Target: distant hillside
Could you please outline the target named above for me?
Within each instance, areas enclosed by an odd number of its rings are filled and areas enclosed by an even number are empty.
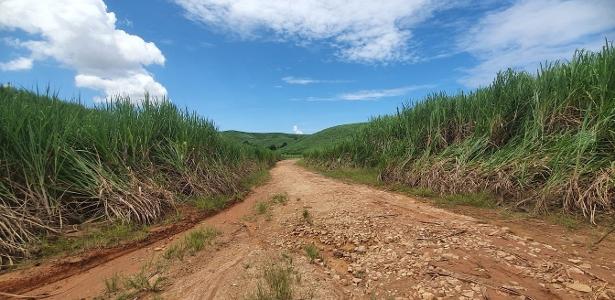
[[[311,150],[321,148],[332,145],[342,140],[351,136],[351,135],[362,127],[366,125],[366,123],[357,123],[353,124],[347,124],[331,127],[310,135],[307,135],[303,138],[292,144],[289,144],[288,148],[283,152],[293,154],[297,154],[305,152],[307,150]]]
[[[272,150],[280,150],[285,148],[292,144],[296,143],[302,139],[306,137],[306,135],[295,134],[279,133],[253,133],[230,130],[222,132],[222,135],[234,141],[246,144],[260,146],[268,148]]]
[[[265,147],[279,152],[285,154],[300,154],[307,150],[315,149],[330,145],[340,140],[350,136],[354,132],[367,123],[357,123],[351,124],[340,125],[325,129],[313,134],[304,134],[272,133],[253,133],[230,130],[222,132],[222,135],[232,140],[240,143]]]

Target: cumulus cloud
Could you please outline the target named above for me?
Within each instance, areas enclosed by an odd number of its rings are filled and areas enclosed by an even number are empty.
[[[297,85],[306,85],[320,83],[345,83],[350,82],[352,81],[344,80],[327,80],[315,79],[304,77],[287,76],[282,78],[282,80],[288,84]]]
[[[293,132],[296,134],[303,134],[303,131],[299,129],[298,125],[293,125]]]
[[[310,97],[305,100],[309,101],[371,101],[378,100],[384,98],[396,97],[403,96],[407,94],[412,91],[426,89],[434,88],[436,85],[414,85],[410,86],[406,86],[388,89],[380,89],[362,90],[351,92],[346,93],[342,93],[332,97]]]
[[[612,0],[521,0],[504,9],[488,13],[459,40],[459,45],[461,49],[475,56],[479,61],[478,65],[467,70],[461,82],[468,86],[473,87],[489,84],[497,71],[509,67],[534,71],[539,64],[543,61],[569,58],[576,49],[599,49],[604,43],[605,38],[613,39],[615,30],[615,5]]]
[[[260,0],[173,0],[179,5],[184,8],[189,18],[198,22],[238,34],[241,38],[254,38],[272,35],[281,40],[293,40],[300,44],[316,40],[322,40],[330,43],[337,51],[337,55],[344,60],[367,63],[383,63],[414,59],[409,46],[412,35],[411,28],[427,19],[432,13],[443,6],[444,1],[432,0],[389,0],[385,1],[357,0],[352,1],[342,0],[317,1],[311,0],[280,1]]]
[[[101,0],[2,0],[0,4],[0,30],[20,30],[29,34],[33,39],[24,41],[10,38],[12,46],[24,49],[29,52],[26,56],[1,64],[3,70],[31,69],[33,61],[48,59],[54,59],[66,67],[76,70],[75,82],[77,86],[103,91],[109,97],[120,95],[129,96],[136,101],[142,99],[145,93],[158,97],[166,94],[166,89],[143,67],[152,64],[164,65],[165,58],[154,43],[145,41],[140,37],[116,28],[117,19],[113,12],[108,12],[105,3]]]
[[[32,64],[33,62],[31,58],[23,57],[18,58],[7,62],[0,62],[0,70],[7,71],[11,71],[28,70],[32,68]]]

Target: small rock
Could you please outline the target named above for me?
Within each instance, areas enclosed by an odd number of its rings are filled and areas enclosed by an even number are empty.
[[[362,279],[360,278],[356,278],[356,277],[352,279],[352,281],[354,284],[358,284],[362,282]]]
[[[335,249],[332,254],[333,254],[334,257],[339,258],[343,257],[344,255],[345,254],[341,251],[337,249]]]
[[[592,292],[592,288],[588,285],[582,283],[576,282],[572,283],[566,283],[565,286],[569,288],[577,291],[585,293],[588,293]]]
[[[435,298],[434,294],[433,294],[429,292],[424,292],[420,294],[420,298],[424,300],[431,300],[435,299]]]
[[[158,282],[160,279],[161,278],[159,274],[156,274],[154,275],[148,279],[148,282],[150,286],[155,286]]]
[[[448,259],[448,260],[459,259],[459,256],[456,255],[451,253],[445,253],[441,255],[443,256],[441,257]]]
[[[471,299],[475,298],[474,297],[474,291],[464,291],[462,294],[462,295]]]
[[[584,274],[584,272],[580,269],[576,267],[570,267],[566,269],[568,270],[567,271],[571,273],[580,274]]]
[[[579,267],[585,269],[590,269],[591,267],[591,265],[587,263],[582,263],[584,264],[580,264]]]
[[[161,251],[165,248],[161,247],[156,247],[155,246],[154,251]]]

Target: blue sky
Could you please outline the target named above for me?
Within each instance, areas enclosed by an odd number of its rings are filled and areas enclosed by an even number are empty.
[[[298,132],[311,133],[338,124],[367,121],[371,116],[392,113],[403,103],[419,100],[426,94],[441,91],[452,93],[488,84],[498,70],[508,67],[533,71],[542,61],[569,58],[576,48],[598,49],[615,35],[615,1],[549,0],[519,1],[436,1],[418,0],[356,1],[195,0],[6,0],[0,3],[0,82],[28,88],[49,86],[66,98],[80,97],[88,106],[114,94],[130,95],[138,103],[145,91],[153,95],[168,95],[172,102],[213,120],[223,130],[231,129],[261,132]]]

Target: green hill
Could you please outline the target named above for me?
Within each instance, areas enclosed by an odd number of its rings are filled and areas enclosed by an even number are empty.
[[[302,154],[304,151],[318,149],[327,146],[332,145],[337,142],[350,136],[358,129],[367,123],[350,124],[340,125],[328,128],[313,134],[299,134],[277,133],[253,133],[230,130],[222,132],[222,135],[233,141],[245,144],[259,146],[278,151],[283,154]]]
[[[347,124],[331,127],[310,135],[306,135],[295,143],[289,145],[284,151],[284,153],[291,154],[299,154],[309,150],[313,150],[333,145],[340,141],[350,137],[353,134],[362,127],[366,125],[366,123],[357,123],[353,124]]]
[[[307,135],[281,133],[253,133],[230,130],[222,132],[222,135],[233,141],[245,144],[259,146],[271,149],[272,150],[281,150],[305,138]]]

